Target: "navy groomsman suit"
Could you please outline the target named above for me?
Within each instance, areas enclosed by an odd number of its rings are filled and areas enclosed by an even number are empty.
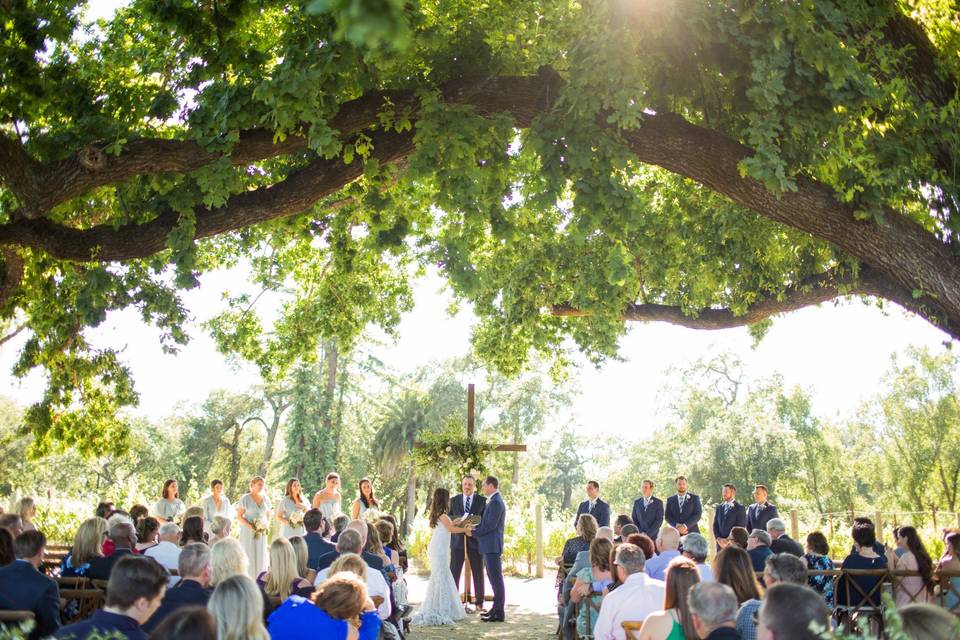
[[[474,593],[476,606],[480,608],[484,607],[485,585],[483,571],[483,557],[479,550],[479,541],[474,537],[467,537],[466,546],[466,557],[470,564],[474,588]],[[462,493],[451,498],[450,519],[455,520],[465,515],[482,515],[486,504],[486,497],[474,491],[469,500],[469,510],[465,506],[467,499]],[[455,533],[451,538],[451,561],[450,566],[455,582],[459,586],[461,574],[465,558],[464,535]]]
[[[777,507],[769,502],[761,504],[755,503],[749,506],[747,510],[747,523],[746,528],[751,532],[756,529],[766,531],[766,526],[769,520],[779,517]]]
[[[597,521],[598,526],[610,526],[610,509],[608,504],[598,497],[592,509],[591,509],[589,500],[582,501],[578,508],[576,519],[583,514],[591,514]]]
[[[699,533],[698,523],[702,514],[702,508],[700,498],[695,494],[687,492],[684,496],[683,504],[680,504],[679,495],[675,494],[668,498],[665,507],[665,520],[673,527],[677,527],[682,524],[686,526],[688,533],[694,532]]]
[[[473,530],[472,535],[478,542],[478,549],[482,555],[487,575],[494,592],[494,599],[493,606],[489,612],[488,619],[492,621],[503,621],[505,613],[505,587],[502,569],[502,555],[504,544],[504,539],[506,508],[499,491],[495,491],[488,498],[480,524]]]
[[[745,528],[747,525],[747,516],[745,507],[733,499],[732,504],[724,502],[717,505],[715,512],[713,526],[713,532],[719,549],[719,540],[728,538],[733,527],[739,526]]]
[[[648,505],[643,497],[637,499],[633,504],[632,517],[633,522],[637,526],[641,533],[648,535],[651,539],[656,540],[663,523],[664,517],[664,505],[661,499],[651,496]]]

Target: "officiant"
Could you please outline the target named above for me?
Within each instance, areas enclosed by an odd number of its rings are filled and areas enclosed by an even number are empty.
[[[466,550],[465,546],[465,535],[452,535],[451,540],[451,571],[458,588],[460,587],[460,578],[463,567],[465,554],[470,563],[473,582],[476,611],[482,610],[484,606],[484,579],[483,558],[478,549],[478,541],[473,537],[466,538]],[[484,510],[486,503],[486,498],[482,495],[476,493],[476,479],[468,475],[462,478],[462,493],[458,494],[451,499],[449,517],[456,523],[464,517],[476,516],[478,521]]]

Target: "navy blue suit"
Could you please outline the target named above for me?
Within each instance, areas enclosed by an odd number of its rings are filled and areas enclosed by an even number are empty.
[[[751,532],[756,529],[766,531],[766,526],[769,520],[780,517],[776,506],[768,502],[761,507],[761,505],[754,503],[747,508],[747,529]]]
[[[479,550],[479,544],[476,538],[469,536],[464,550],[464,535],[455,533],[451,537],[451,557],[450,566],[455,582],[459,588],[460,578],[465,558],[470,562],[474,590],[475,602],[478,607],[484,607],[485,586],[483,575],[483,557]],[[468,514],[465,511],[465,497],[462,493],[452,497],[449,515],[452,521]],[[471,499],[469,515],[482,516],[486,503],[486,498],[480,494],[474,493]]]
[[[0,568],[0,610],[29,610],[35,614],[36,626],[30,637],[35,638],[46,637],[55,633],[60,627],[60,606],[58,585],[54,580],[42,574],[31,563],[21,560],[17,560]]]
[[[316,570],[321,557],[329,553],[336,552],[336,545],[326,540],[317,532],[307,532],[303,537],[308,547],[308,556],[307,567]]]
[[[99,637],[124,638],[128,640],[148,640],[148,636],[141,628],[135,619],[127,616],[108,612],[102,609],[94,612],[90,618],[61,628],[55,637],[59,640],[84,640],[89,636],[95,634]]]
[[[766,558],[774,553],[772,551],[767,545],[761,545],[747,551],[752,563],[755,572],[763,572],[766,564]]]
[[[671,526],[676,528],[681,524],[686,525],[688,533],[693,532],[699,533],[699,528],[698,523],[702,514],[702,508],[699,496],[688,492],[685,495],[685,500],[682,511],[679,506],[678,496],[675,494],[667,498],[665,509],[665,519]]]
[[[211,588],[203,587],[197,580],[185,579],[166,590],[162,603],[155,613],[142,625],[142,630],[147,633],[151,633],[164,619],[179,608],[192,605],[206,607],[212,592]]]
[[[114,566],[121,558],[127,555],[130,555],[134,552],[128,548],[115,549],[111,556],[101,557],[92,561],[87,573],[87,577],[93,579],[108,580]]]
[[[494,592],[494,599],[493,606],[490,611],[490,616],[503,617],[505,609],[505,589],[501,557],[503,552],[506,508],[501,496],[498,491],[489,497],[479,525],[474,529],[472,535],[478,540],[478,549],[483,556],[487,575]]]
[[[653,496],[648,507],[644,508],[644,499],[641,497],[635,501],[633,505],[632,516],[633,523],[637,526],[641,533],[648,535],[651,539],[656,540],[663,523],[664,517],[664,505],[662,500]]]
[[[728,538],[733,527],[737,526],[746,528],[747,522],[747,514],[744,506],[734,500],[732,506],[727,509],[724,502],[717,506],[715,512],[713,526],[713,534],[718,541],[722,538]],[[719,541],[716,546],[719,550]]]
[[[335,550],[322,556],[318,559],[316,568],[317,572],[327,569],[340,555],[340,551]],[[361,555],[363,559],[369,567],[377,570],[382,573],[384,569],[383,560],[379,557],[364,550]]]
[[[592,513],[589,508],[589,500],[580,503],[577,513],[577,518],[583,514],[589,513],[597,520],[598,526],[610,526],[610,509],[608,504],[598,497]]]

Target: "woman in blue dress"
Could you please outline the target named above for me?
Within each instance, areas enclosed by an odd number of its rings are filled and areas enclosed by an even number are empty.
[[[312,640],[316,638],[328,640],[346,640],[356,638],[360,640],[377,640],[381,625],[376,607],[368,595],[365,583],[352,573],[342,572],[332,576],[322,583],[312,597],[313,603],[308,599],[297,596],[291,596],[269,616],[268,629],[272,640]],[[353,629],[348,621],[359,618],[360,624],[358,631]]]

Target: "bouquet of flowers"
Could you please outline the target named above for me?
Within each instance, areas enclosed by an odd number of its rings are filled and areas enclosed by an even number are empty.
[[[304,511],[300,509],[297,509],[290,514],[289,519],[289,523],[291,527],[297,527],[302,526],[304,518]]]
[[[269,530],[268,523],[262,519],[258,519],[251,523],[253,527],[254,533],[254,537],[257,538],[261,536],[266,534]]]
[[[363,513],[362,518],[367,523],[371,524],[375,523],[383,518],[384,512],[374,508],[371,508]]]

